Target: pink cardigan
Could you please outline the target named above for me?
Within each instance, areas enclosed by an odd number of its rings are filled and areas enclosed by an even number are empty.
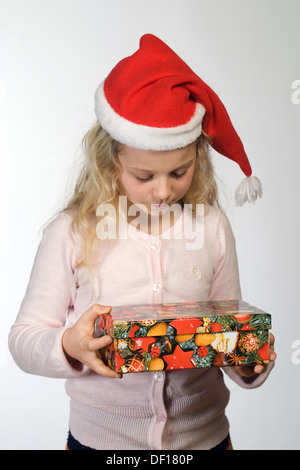
[[[222,441],[229,431],[229,424],[225,414],[225,409],[229,399],[229,392],[224,383],[223,371],[242,387],[253,388],[261,385],[273,366],[268,367],[266,372],[251,380],[239,378],[231,368],[217,368],[164,372],[152,372],[124,375],[122,379],[111,379],[96,374],[81,364],[74,367],[69,363],[64,354],[61,341],[65,329],[72,324],[94,303],[113,306],[130,304],[235,299],[241,298],[235,242],[228,220],[219,209],[211,208],[204,220],[204,234],[203,247],[187,251],[186,239],[175,236],[179,227],[182,233],[183,216],[175,225],[173,235],[142,238],[133,237],[125,239],[101,242],[93,276],[94,298],[92,292],[87,268],[76,269],[76,262],[80,254],[80,243],[71,230],[71,216],[65,213],[60,215],[46,228],[36,256],[27,291],[9,338],[10,351],[19,367],[29,373],[66,379],[66,390],[71,399],[69,425],[73,436],[83,444],[96,449],[112,449],[149,450],[158,449],[181,450],[209,449]]]

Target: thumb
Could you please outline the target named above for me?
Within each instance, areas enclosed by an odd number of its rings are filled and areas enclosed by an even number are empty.
[[[87,310],[84,315],[86,320],[94,323],[100,315],[107,314],[112,310],[112,307],[110,306],[104,306],[99,304],[95,304]]]

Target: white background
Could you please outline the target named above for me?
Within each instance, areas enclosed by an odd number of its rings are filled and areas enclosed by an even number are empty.
[[[244,300],[272,313],[278,359],[274,370],[266,383],[257,390],[243,390],[226,379],[231,391],[231,400],[228,408],[233,444],[236,449],[300,449],[299,417],[300,409],[300,336],[299,301],[300,280],[299,258],[300,103],[292,99],[294,81],[300,80],[300,0],[163,0],[142,1],[138,0],[0,0],[0,100],[1,216],[0,403],[0,449],[63,449],[68,429],[68,399],[64,390],[64,381],[27,375],[16,367],[7,349],[7,336],[23,298],[43,225],[63,205],[80,150],[81,137],[94,121],[94,90],[118,60],[136,51],[141,34],[151,32],[167,42],[221,97],[243,141],[255,174],[263,181],[264,196],[257,204],[234,208],[232,193],[243,176],[238,166],[226,158],[214,154],[223,205],[236,235]],[[298,342],[299,353],[292,346]]]

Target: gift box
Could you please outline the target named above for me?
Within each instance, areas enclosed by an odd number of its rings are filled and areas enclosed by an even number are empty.
[[[108,334],[112,336],[113,340],[112,344],[104,350],[107,363],[113,370],[119,373],[131,373],[162,370],[195,369],[205,367],[218,367],[242,365],[264,364],[269,362],[269,331],[271,327],[271,315],[243,301],[216,301],[126,306],[113,307],[111,313],[101,316],[99,325],[101,335]]]

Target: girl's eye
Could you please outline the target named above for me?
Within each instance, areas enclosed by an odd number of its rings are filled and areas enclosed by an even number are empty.
[[[187,170],[184,171],[180,173],[171,173],[172,177],[178,179],[182,177],[186,174]],[[153,178],[153,176],[150,176],[146,178],[142,178],[137,176],[134,177],[140,182],[147,182],[152,180]]]
[[[137,176],[136,175],[136,179],[141,182],[146,182],[150,181],[153,177],[152,176],[145,178],[141,178]]]
[[[172,173],[172,176],[176,178],[180,178],[186,174],[187,170],[183,171],[185,172],[179,173]]]

